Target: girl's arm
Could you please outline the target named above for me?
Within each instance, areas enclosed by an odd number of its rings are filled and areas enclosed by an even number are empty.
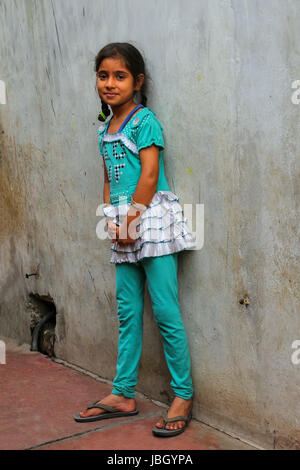
[[[139,153],[141,162],[141,173],[133,198],[134,202],[146,206],[139,212],[134,206],[130,206],[125,219],[121,227],[117,229],[117,236],[122,237],[118,240],[127,243],[130,238],[128,232],[128,228],[132,221],[136,218],[134,225],[137,223],[140,216],[150,203],[156,191],[159,174],[159,148],[154,144],[149,147],[141,149]]]
[[[103,158],[104,176],[104,182],[103,195],[103,199],[105,204],[109,204],[110,202],[110,185],[107,172],[105,163]]]
[[[156,190],[159,174],[159,148],[154,144],[149,147],[141,149],[139,153],[140,157],[141,165],[141,175],[138,182],[133,198],[135,202],[148,206],[150,203]],[[130,207],[129,211],[132,209]]]
[[[103,158],[104,176],[104,180],[103,197],[104,203],[110,205],[110,185],[109,181],[106,166]],[[107,215],[106,217],[105,217],[109,235],[113,238],[116,236],[116,231],[117,227]]]

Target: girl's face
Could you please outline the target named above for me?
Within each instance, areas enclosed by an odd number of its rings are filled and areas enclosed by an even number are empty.
[[[97,83],[98,93],[101,99],[112,107],[117,107],[127,103],[133,102],[134,91],[138,91],[141,87],[144,79],[144,74],[139,74],[137,82],[134,86],[134,78],[130,71],[127,68],[122,58],[118,57],[119,58],[107,58],[102,61],[97,72]]]

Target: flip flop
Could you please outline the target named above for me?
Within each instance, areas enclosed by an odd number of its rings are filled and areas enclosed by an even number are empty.
[[[106,410],[106,413],[102,413],[95,416],[81,417],[79,413],[75,414],[74,416],[74,420],[78,422],[88,422],[105,419],[111,418],[115,418],[125,416],[129,416],[136,415],[139,411],[137,407],[135,411],[129,412],[124,412],[120,411],[113,407],[103,404],[97,404],[97,401],[87,407],[87,409],[96,408],[98,408]]]
[[[163,428],[159,428],[155,426],[153,427],[152,431],[154,435],[161,437],[175,436],[181,433],[185,430],[192,418],[192,412],[187,416],[177,416],[173,418],[167,418],[168,411],[165,411],[162,416],[162,417],[164,421]],[[170,422],[181,421],[181,420],[186,422],[186,424],[183,428],[177,429],[165,429],[166,424]]]

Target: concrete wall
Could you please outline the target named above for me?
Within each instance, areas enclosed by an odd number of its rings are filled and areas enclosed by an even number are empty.
[[[1,164],[1,199],[0,334],[30,342],[29,318],[25,308],[29,292],[53,298],[57,310],[56,355],[110,380],[114,379],[117,356],[118,326],[114,266],[110,264],[110,240],[100,241],[96,236],[96,208],[102,201],[103,171],[99,158],[97,136],[99,103],[93,69],[94,56],[104,44],[114,41],[132,41],[144,53],[152,79],[148,105],[157,113],[165,132],[166,149],[164,155],[168,182],[182,203],[205,204],[205,237],[203,250],[180,253],[179,294],[190,347],[195,391],[194,416],[209,424],[268,448],[296,448],[300,446],[299,407],[300,366],[291,362],[293,340],[300,339],[299,290],[299,125],[300,107],[291,102],[291,83],[299,78],[300,6],[298,0],[150,0],[1,0],[0,5],[0,77],[7,85],[7,105],[0,105]],[[146,291],[143,350],[137,390],[164,402],[171,401],[170,376],[166,366],[160,336],[152,315],[150,297]],[[238,300],[245,295],[249,296],[250,306],[241,305]],[[37,268],[40,276],[25,277],[25,273],[34,273]]]

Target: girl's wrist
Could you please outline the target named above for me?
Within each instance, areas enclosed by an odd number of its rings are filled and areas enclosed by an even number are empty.
[[[133,195],[131,195],[131,203],[128,211],[127,212],[126,217],[127,231],[132,221],[134,221],[134,225],[135,227],[138,223],[142,214],[147,208],[148,207],[141,203],[137,203],[133,198]]]
[[[104,203],[103,202],[102,207],[106,209],[107,208],[113,207],[112,204],[108,203]]]
[[[147,207],[145,204],[136,202],[133,198],[133,195],[131,195],[130,200],[131,198],[131,202],[129,210],[127,214],[132,215],[137,214],[141,215],[147,208]]]
[[[102,212],[107,219],[107,217],[110,218],[110,217],[112,218],[114,217],[114,213],[113,208],[114,206],[109,203],[105,203],[103,204],[102,205]]]

